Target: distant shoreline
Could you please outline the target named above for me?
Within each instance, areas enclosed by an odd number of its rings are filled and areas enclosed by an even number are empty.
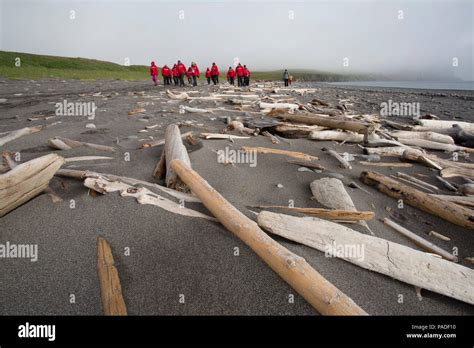
[[[342,82],[323,82],[326,84],[333,86],[367,87],[384,88],[418,89],[427,90],[451,90],[470,91],[474,91],[474,81],[346,81]]]

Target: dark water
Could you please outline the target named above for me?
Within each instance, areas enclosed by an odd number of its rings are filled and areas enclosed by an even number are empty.
[[[465,82],[455,81],[445,82],[447,81],[355,81],[353,82],[340,82],[330,83],[333,85],[351,86],[374,87],[400,88],[421,89],[448,90],[474,90],[474,81]]]

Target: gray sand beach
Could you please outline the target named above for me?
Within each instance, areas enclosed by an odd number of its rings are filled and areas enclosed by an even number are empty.
[[[103,236],[111,245],[129,315],[318,315],[316,311],[241,241],[217,222],[177,215],[152,205],[141,205],[132,197],[122,197],[117,193],[93,194],[78,180],[55,176],[49,185],[64,201],[54,204],[48,195],[42,194],[0,218],[0,243],[38,244],[38,260],[1,258],[0,315],[102,315],[102,310],[97,265],[97,237]],[[168,99],[162,84],[154,88],[150,82],[108,81],[19,81],[1,80],[0,97],[6,99],[0,106],[0,133],[36,125],[58,123],[33,134],[21,137],[0,147],[1,151],[19,152],[22,162],[53,152],[65,157],[93,155],[114,156],[111,160],[66,163],[62,168],[85,169],[155,182],[152,173],[164,146],[138,149],[144,141],[163,139],[166,127],[172,123],[180,123],[181,132],[220,132],[226,127],[225,116],[235,116],[228,112],[200,113],[178,113],[180,104],[201,108],[215,108],[220,106],[211,101],[182,102]],[[323,146],[340,152],[363,153],[357,145],[304,139],[286,139],[274,145],[267,136],[258,135],[244,140],[202,140],[202,147],[192,148],[189,154],[193,168],[223,196],[249,218],[256,220],[257,205],[287,205],[291,199],[296,207],[324,207],[311,198],[310,182],[331,173],[343,174],[346,189],[359,210],[373,210],[376,217],[367,223],[376,236],[417,249],[415,244],[383,224],[380,219],[400,214],[404,226],[448,251],[458,247],[460,264],[473,268],[464,258],[474,256],[474,241],[470,231],[407,205],[402,209],[397,209],[397,201],[360,182],[360,172],[369,169],[353,160],[353,170],[342,170],[335,160],[322,151]],[[326,257],[323,252],[275,236],[271,237],[301,257],[371,315],[474,315],[474,306],[425,290],[421,291],[421,300],[413,286],[361,268],[339,259]],[[340,99],[350,99],[353,113],[379,114],[381,103],[389,100],[419,102],[422,114],[434,114],[443,119],[474,122],[474,91],[441,91],[339,86],[303,83],[292,86],[317,88],[316,92],[305,95],[287,93],[304,103],[316,97],[336,105]],[[218,163],[216,151],[229,148],[238,150],[242,146],[260,146],[302,152],[319,157],[319,163],[327,169],[321,173],[298,170],[299,166],[288,163],[288,157],[259,153],[255,168],[245,163],[230,165]],[[29,121],[32,116],[55,115],[55,104],[65,101],[95,102],[97,108],[94,120],[81,116],[56,116],[52,118]],[[116,147],[117,151],[112,154],[82,147],[63,151],[49,149],[46,140],[56,136]],[[430,169],[419,164],[402,170],[408,174],[425,174],[424,180],[434,185],[439,185]],[[186,87],[185,92],[196,91],[201,95],[219,91],[217,87],[200,84],[197,88]],[[450,241],[436,239],[426,234],[432,229],[448,237]],[[386,175],[395,174],[400,168],[371,168]],[[199,203],[186,203],[187,207],[211,214]],[[352,181],[359,183],[368,193],[346,186]],[[146,109],[143,113],[128,116],[128,111],[138,107]],[[367,234],[362,226],[351,224],[351,228]],[[408,122],[407,118],[393,117],[393,121]],[[449,159],[449,153],[437,152],[440,157]],[[94,123],[95,129],[86,128],[87,123]],[[138,132],[156,124],[146,132]],[[172,86],[172,92],[182,91]],[[399,161],[388,158],[381,161]]]

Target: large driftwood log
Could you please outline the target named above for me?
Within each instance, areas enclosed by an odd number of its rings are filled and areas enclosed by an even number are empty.
[[[407,139],[419,139],[448,144],[454,144],[454,140],[451,136],[434,132],[424,132],[404,131],[393,131],[388,134],[394,137],[398,138]]]
[[[398,157],[402,156],[403,152],[409,147],[395,146],[391,146],[393,147],[375,147],[373,148],[369,147],[365,147],[364,150],[366,154],[371,155],[376,155],[390,157]]]
[[[322,131],[313,131],[309,134],[308,138],[312,140],[331,140],[347,142],[354,143],[360,143],[364,141],[364,134],[343,132],[332,130],[324,130]]]
[[[275,117],[291,122],[303,123],[309,125],[316,125],[334,129],[340,129],[354,132],[359,133],[365,133],[371,125],[370,124],[346,119],[342,118],[331,117],[315,114],[304,114],[300,115],[286,114],[276,114]]]
[[[38,195],[47,188],[51,179],[64,162],[63,158],[55,154],[49,154],[15,166],[16,167],[0,176],[0,217],[6,214],[17,207]]]
[[[353,202],[350,196],[345,189],[342,181],[336,178],[330,178],[326,177],[321,179],[315,180],[309,185],[313,196],[318,202],[327,207],[332,209],[354,211],[358,211]],[[359,224],[364,227],[372,234],[374,234],[365,221],[361,220],[360,219]]]
[[[273,213],[264,211],[258,215],[258,223],[261,227],[275,234],[296,242],[306,245],[326,253],[326,255],[339,258],[366,269],[383,274],[409,284],[454,298],[474,305],[474,270],[415,249],[380,238],[363,234],[336,223],[312,217],[297,217]]]
[[[115,316],[123,316],[127,315],[127,309],[122,295],[122,291],[118,271],[114,264],[114,260],[110,246],[105,239],[99,237],[97,241],[98,255],[97,261],[102,303],[103,305],[104,315]]]
[[[27,135],[35,133],[41,131],[46,126],[36,126],[34,127],[27,127],[9,132],[4,136],[0,138],[0,146],[2,146],[6,143],[21,137]]]
[[[78,141],[73,140],[61,137],[56,137],[48,139],[48,144],[51,148],[62,150],[68,150],[73,148],[82,147],[82,146],[94,149],[103,151],[114,152],[115,148],[113,147],[84,142]]]
[[[369,172],[365,171],[361,173],[360,179],[366,184],[375,187],[380,191],[396,199],[402,199],[405,203],[429,213],[440,217],[450,222],[470,229],[474,229],[474,215],[472,210],[462,207],[458,205],[429,195],[376,172]]]
[[[165,135],[165,146],[161,158],[156,167],[153,173],[154,176],[160,178],[165,176],[165,182],[167,187],[184,192],[188,191],[188,189],[184,183],[180,179],[171,167],[170,164],[172,160],[179,159],[186,163],[189,167],[191,164],[190,159],[186,148],[183,144],[178,126],[174,124],[172,124],[167,127]],[[163,172],[163,168],[167,168],[164,174]]]
[[[316,271],[304,260],[276,242],[261,230],[256,223],[248,218],[233,206],[192,169],[181,160],[175,160],[170,164],[180,177],[201,200],[208,209],[227,229],[233,233],[246,244],[281,277],[315,308],[318,312],[324,315],[363,315],[367,313]]]
[[[435,120],[424,120],[422,119],[417,121],[420,125],[413,127],[413,130],[418,131],[438,131],[436,132],[442,131],[447,132],[452,131],[453,125],[457,125],[466,131],[470,132],[474,132],[474,123],[457,121]]]

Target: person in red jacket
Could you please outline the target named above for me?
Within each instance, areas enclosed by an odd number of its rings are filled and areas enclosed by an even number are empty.
[[[207,68],[206,71],[205,76],[207,80],[208,84],[209,85],[211,81],[211,72],[209,68]]]
[[[246,66],[245,64],[243,68],[244,70],[244,86],[249,86],[250,76],[250,72]]]
[[[240,62],[236,68],[236,73],[238,81],[238,86],[241,87],[243,86],[244,70],[241,64]]]
[[[192,67],[190,66],[187,71],[186,75],[188,79],[188,83],[191,84],[193,83],[194,75],[194,71]]]
[[[214,63],[212,63],[211,72],[211,78],[214,84],[214,85],[219,83],[218,79],[219,75],[219,73],[218,66]]]
[[[164,81],[164,85],[170,85],[171,83],[171,71],[167,65],[164,65],[162,68],[162,76]]]
[[[178,85],[179,81],[179,71],[177,65],[178,64],[174,64],[173,68],[172,69],[173,78],[175,86],[176,85]]]
[[[184,64],[179,60],[178,59],[177,69],[178,67],[179,77],[179,82],[181,87],[183,87],[185,86],[184,77],[186,74],[187,70]]]
[[[154,61],[151,62],[150,70],[150,74],[154,83],[155,87],[157,84],[157,79],[159,72],[159,70]]]
[[[227,73],[227,78],[228,82],[232,85],[234,85],[234,82],[236,74],[234,69],[231,68],[233,67],[229,67],[229,69]]]
[[[192,63],[193,73],[193,86],[197,86],[197,78],[201,77],[200,76],[200,72],[198,67],[196,63],[194,62]]]

